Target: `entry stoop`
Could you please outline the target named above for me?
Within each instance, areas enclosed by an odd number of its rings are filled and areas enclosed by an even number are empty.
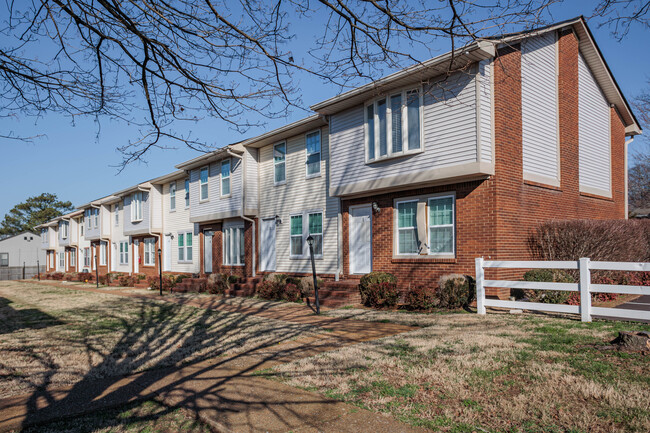
[[[360,304],[361,300],[358,287],[359,285],[359,280],[343,280],[339,281],[324,281],[319,289],[319,300],[321,306],[332,307],[338,307],[348,305]],[[311,296],[307,299],[311,304],[315,304],[315,296]]]
[[[255,295],[257,285],[262,281],[262,277],[249,277],[244,279],[237,283],[231,284],[231,288],[226,290],[225,294],[229,296],[249,297]]]
[[[202,278],[185,278],[171,290],[174,292],[184,293],[187,292],[201,292],[206,290],[207,280],[207,276]]]

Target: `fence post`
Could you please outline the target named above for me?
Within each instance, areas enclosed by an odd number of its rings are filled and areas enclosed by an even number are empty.
[[[476,289],[477,309],[477,313],[481,315],[485,315],[486,311],[484,303],[485,297],[484,280],[483,257],[475,258],[476,274]]]
[[[580,304],[581,321],[585,322],[591,322],[591,313],[590,276],[590,258],[580,258],[579,263],[579,282]]]

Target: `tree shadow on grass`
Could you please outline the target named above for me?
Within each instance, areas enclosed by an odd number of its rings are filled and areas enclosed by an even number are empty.
[[[26,309],[14,309],[11,305],[12,301],[4,297],[0,297],[0,335],[10,333],[22,329],[41,329],[46,327],[59,325],[63,323],[54,317],[40,310],[34,308]]]
[[[241,379],[274,362],[294,356],[301,357],[311,349],[317,350],[321,342],[286,344],[278,351],[278,346],[305,335],[310,326],[280,321],[272,321],[245,314],[220,312],[143,299],[131,299],[137,306],[137,314],[133,316],[120,311],[124,298],[102,303],[101,315],[91,307],[74,310],[80,319],[94,320],[92,326],[84,326],[84,320],[66,326],[71,332],[64,335],[58,344],[82,345],[89,368],[80,380],[63,392],[57,391],[52,383],[53,376],[62,369],[60,359],[31,347],[20,348],[45,370],[37,383],[31,383],[34,390],[26,400],[12,402],[23,407],[27,412],[21,424],[23,428],[122,405],[126,403],[170,396],[172,403],[145,417],[164,417],[180,407],[188,408],[197,414],[207,410],[216,410],[222,427],[244,431],[252,430],[253,416],[248,417],[248,412],[264,410],[272,414],[275,423],[293,428],[292,420],[299,418],[294,405],[328,404],[333,402],[327,398],[274,400],[270,405],[267,401],[236,397],[229,386],[232,382],[243,383]],[[277,384],[272,382],[256,381],[257,392],[263,395],[272,395]],[[243,417],[245,424],[229,425],[228,413]],[[109,345],[102,342],[102,334],[112,337]],[[221,367],[226,373],[210,375]],[[177,374],[180,367],[184,367],[184,375]],[[13,403],[0,401],[5,408]],[[0,418],[0,425],[11,420]]]

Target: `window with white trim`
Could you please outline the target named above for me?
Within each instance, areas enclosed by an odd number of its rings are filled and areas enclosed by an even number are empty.
[[[144,266],[155,266],[155,238],[144,238]]]
[[[221,197],[229,196],[231,192],[231,184],[230,180],[231,176],[231,159],[226,159],[221,162]]]
[[[65,270],[65,252],[60,252],[59,255],[59,267],[61,270]]]
[[[313,251],[314,249],[314,256],[318,257],[323,255],[323,235],[322,212],[314,212],[308,214],[308,235],[311,235],[314,240]]]
[[[454,196],[430,197],[428,203],[429,223],[428,221],[429,239],[429,254],[433,255],[448,254],[454,254],[455,246],[455,209]]]
[[[321,142],[320,129],[306,134],[305,138],[306,144],[306,174],[307,178],[319,176],[321,171]]]
[[[70,251],[70,266],[72,267],[76,267],[76,249],[74,248],[73,247]]]
[[[273,149],[274,167],[274,184],[281,184],[286,182],[286,143],[279,143],[274,145]]]
[[[63,239],[67,239],[69,235],[69,223],[66,221],[62,221],[60,222],[60,226],[61,238]]]
[[[208,185],[209,171],[209,167],[207,166],[200,169],[200,201],[208,200],[209,196],[208,195]]]
[[[290,215],[290,258],[294,259],[303,258],[309,258],[309,250],[307,242],[307,238],[311,235],[314,240],[314,257],[321,258],[323,254],[323,216],[321,210],[316,211],[306,211],[296,214]]]
[[[131,206],[131,221],[134,222],[141,221],[143,217],[142,216],[142,207],[143,193],[140,191],[133,193],[132,197]]]
[[[84,218],[81,218],[80,221],[80,235],[83,236],[84,236]]]
[[[235,226],[228,226],[223,229],[223,235],[224,239],[223,246],[223,264],[235,266],[244,265],[245,256],[244,225],[237,225]]]
[[[290,220],[290,257],[301,257],[304,255],[303,250],[303,218],[302,214],[298,215],[291,215]]]
[[[417,224],[417,200],[397,202],[398,250],[398,254],[419,254]]]
[[[366,105],[364,113],[365,121],[366,161],[369,162],[403,155],[418,152],[422,149],[422,135],[421,120],[423,93],[421,89],[409,89],[380,98]]]
[[[115,226],[119,226],[119,218],[120,204],[118,203],[113,205],[113,211],[115,215],[115,222],[114,220]]]
[[[98,228],[99,226],[99,209],[97,208],[93,208],[92,211],[93,216],[93,220],[94,224],[93,223],[94,228]]]
[[[120,241],[119,243],[120,247],[119,260],[120,265],[127,265],[129,262],[129,243],[126,241]]]
[[[5,253],[7,252],[3,253],[0,253],[0,267],[8,267],[9,261],[9,253]]]
[[[190,181],[189,179],[185,179],[185,185],[184,183],[185,189],[185,207],[186,209],[190,207]]]
[[[86,247],[83,251],[84,253],[83,257],[84,263],[84,267],[90,267],[91,263],[91,257],[90,248]]]
[[[169,187],[170,205],[170,211],[175,211],[176,207],[176,182],[171,182]]]
[[[107,262],[107,243],[101,240],[100,245],[100,249],[99,262],[101,266],[106,266]]]
[[[92,209],[86,209],[84,212],[85,220],[87,229],[89,230],[92,228],[92,224],[91,213]]]
[[[193,235],[191,231],[186,232],[182,232],[178,233],[178,263],[191,263],[193,259],[193,249],[192,245],[193,241]]]

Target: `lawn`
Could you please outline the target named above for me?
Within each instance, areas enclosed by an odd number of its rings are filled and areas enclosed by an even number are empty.
[[[412,332],[343,348],[276,367],[263,373],[268,377],[311,390],[379,412],[390,414],[405,422],[439,431],[464,432],[571,432],[650,431],[650,358],[642,355],[606,350],[604,346],[617,335],[618,330],[650,330],[648,325],[600,321],[588,324],[574,320],[533,315],[488,314],[485,318],[469,313],[435,314],[420,314],[352,309],[338,309],[327,314],[370,321],[393,322],[421,326]]]
[[[106,293],[94,293],[29,283],[0,282],[0,395],[6,397],[33,392],[46,386],[54,387],[73,384],[83,379],[111,377],[163,367],[180,365],[210,358],[230,356],[312,335],[314,329],[309,326],[239,314],[207,310],[160,301],[121,297]]]

